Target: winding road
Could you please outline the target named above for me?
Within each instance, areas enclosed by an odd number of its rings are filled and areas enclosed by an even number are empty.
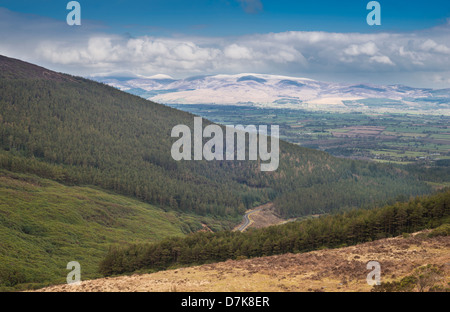
[[[265,227],[273,225],[278,225],[283,224],[297,220],[297,218],[283,219],[277,215],[274,214],[273,209],[273,204],[274,203],[270,202],[246,211],[242,221],[240,225],[236,226],[232,231],[238,231],[242,232],[244,231],[255,222],[257,224],[253,225],[257,228]],[[258,218],[252,220],[249,216],[260,213]]]
[[[257,208],[250,211],[246,213],[243,217],[243,223],[237,230],[242,232],[250,225],[250,221],[249,217],[250,215],[255,213],[265,208],[263,207],[259,208]]]

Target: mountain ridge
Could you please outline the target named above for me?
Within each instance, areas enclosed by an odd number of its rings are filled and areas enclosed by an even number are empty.
[[[402,85],[379,85],[368,83],[342,83],[326,82],[305,78],[263,74],[241,73],[242,74],[228,75],[222,74],[197,76],[180,79],[123,79],[119,80],[112,78],[104,77],[95,79],[117,88],[143,97],[156,102],[167,104],[210,104],[233,105],[252,105],[260,107],[277,107],[307,109],[340,110],[367,110],[367,106],[373,109],[372,100],[392,102],[398,102],[399,109],[394,111],[402,111],[406,110],[433,113],[450,113],[450,94],[447,89],[414,88]],[[422,101],[427,101],[426,106]],[[441,101],[434,104],[433,101]]]

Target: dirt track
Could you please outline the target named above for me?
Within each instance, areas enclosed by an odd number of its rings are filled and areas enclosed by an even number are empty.
[[[147,274],[106,278],[88,281],[83,281],[79,286],[60,285],[43,289],[40,291],[91,291],[95,292],[122,291],[133,292],[208,291],[263,291],[370,291],[371,287],[366,283],[366,276],[371,271],[366,269],[367,261],[376,260],[381,264],[381,282],[397,280],[412,273],[415,268],[428,264],[434,264],[440,267],[444,272],[444,283],[450,282],[450,237],[440,237],[423,239],[415,237],[405,238],[398,237],[376,241],[355,246],[338,249],[316,251],[302,254],[291,254],[219,263]]]

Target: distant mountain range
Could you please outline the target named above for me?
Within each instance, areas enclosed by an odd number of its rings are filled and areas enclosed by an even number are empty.
[[[117,77],[90,77],[96,80],[130,93],[164,104],[201,104],[246,105],[338,111],[354,111],[401,112],[410,111],[437,114],[450,114],[450,89],[443,89],[437,90],[426,88],[414,88],[402,85],[377,85],[361,83],[355,84],[324,82],[310,79],[273,75],[243,73],[235,75],[196,76],[183,79],[175,79],[167,75],[157,75],[150,77],[135,77],[131,78]]]

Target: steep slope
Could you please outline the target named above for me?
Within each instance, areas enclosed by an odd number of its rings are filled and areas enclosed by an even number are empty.
[[[237,223],[245,210],[259,204],[274,200],[278,214],[286,217],[328,212],[340,208],[382,202],[400,195],[415,195],[430,192],[429,187],[415,180],[400,170],[394,170],[390,167],[334,158],[325,153],[296,146],[284,142],[280,144],[280,166],[276,172],[260,172],[259,161],[174,161],[170,153],[171,147],[176,138],[171,138],[171,129],[177,125],[186,125],[193,129],[193,115],[154,103],[93,81],[52,72],[43,68],[1,56],[0,87],[0,167],[11,171],[28,172],[64,183],[79,185],[91,184],[142,200],[167,209],[219,217],[233,220]]]
[[[224,262],[193,267],[176,269],[149,274],[140,274],[92,280],[83,280],[80,285],[59,285],[37,290],[45,292],[177,292],[334,292],[365,292],[374,290],[373,286],[368,285],[366,278],[371,271],[366,268],[368,261],[379,261],[381,268],[381,284],[404,281],[403,288],[391,289],[391,291],[419,291],[421,285],[425,286],[422,290],[449,291],[450,273],[450,236],[427,238],[428,232],[420,232],[406,238],[400,237],[384,239],[349,247],[316,251],[300,254],[288,254],[243,260],[231,260]],[[434,280],[429,279],[425,281],[426,273],[434,273]],[[420,284],[416,280],[418,273],[425,276]]]
[[[78,261],[81,265],[83,277],[90,278],[98,277],[98,262],[106,255],[110,244],[128,242],[157,242],[164,238],[176,236],[180,237],[201,227],[193,216],[166,212],[158,208],[131,198],[113,194],[90,187],[67,186],[29,174],[19,174],[0,170],[0,290],[44,286],[50,283],[59,283],[65,281],[67,262]]]

